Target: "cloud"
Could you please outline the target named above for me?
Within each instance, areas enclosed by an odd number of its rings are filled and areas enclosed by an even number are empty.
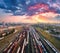
[[[8,15],[2,18],[0,18],[0,22],[8,22],[13,23],[11,22],[18,23],[36,23],[41,22],[46,23],[50,22],[48,23],[57,23],[57,19],[59,23],[60,21],[60,17],[59,19],[60,15],[60,14],[58,14],[50,12],[48,13],[36,14],[31,16],[27,15],[29,16],[24,15],[22,16],[10,16]]]
[[[58,6],[60,6],[59,2],[60,2],[59,0],[0,0],[0,8],[5,9],[8,13],[12,13],[14,15],[23,15],[27,14],[28,15],[32,15],[36,13],[37,12],[43,13],[47,12],[51,12],[60,13],[60,7]],[[10,9],[11,12],[9,12]],[[32,12],[33,10],[33,14]],[[22,9],[22,10],[21,11],[21,9]],[[18,11],[20,12],[17,12]],[[30,13],[30,11],[31,11],[31,12]],[[5,11],[5,13],[6,13],[6,12]]]
[[[59,15],[57,16],[56,16],[54,20],[57,20],[59,23],[60,19],[60,15]]]
[[[55,22],[56,22],[57,19],[60,23],[59,19],[60,20],[59,16],[60,18],[60,0],[0,0],[0,20],[2,21],[9,22],[25,22],[26,24],[26,22],[30,23],[31,21],[31,23],[44,22],[52,22],[50,23]],[[8,21],[7,19],[8,17]],[[14,21],[14,19],[15,19],[15,20]],[[18,21],[16,21],[16,20],[17,20]]]
[[[48,18],[53,18],[60,15],[60,14],[49,12],[47,13],[43,13],[40,15],[44,16]]]

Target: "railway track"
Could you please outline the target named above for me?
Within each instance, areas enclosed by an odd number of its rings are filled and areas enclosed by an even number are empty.
[[[28,28],[30,29],[25,29],[20,33],[18,34],[14,41],[11,42],[3,51],[3,53],[57,53],[59,52],[55,52],[51,47],[52,46],[48,44],[49,42],[45,39],[40,36],[42,34],[38,34],[35,30],[34,28]]]

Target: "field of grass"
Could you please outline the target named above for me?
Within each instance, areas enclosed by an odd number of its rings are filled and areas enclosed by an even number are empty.
[[[48,40],[60,51],[60,40],[52,36],[48,33],[45,32],[45,31],[38,27],[36,27],[37,32],[38,31]]]
[[[14,41],[14,39],[18,33],[23,29],[21,28],[17,29],[18,31],[9,35],[5,37],[3,38],[5,39],[0,40],[0,51],[6,47],[13,39]]]

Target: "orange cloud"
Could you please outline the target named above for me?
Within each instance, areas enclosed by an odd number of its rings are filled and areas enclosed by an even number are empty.
[[[15,22],[24,23],[35,23],[42,22],[46,23],[50,22],[48,23],[58,22],[56,20],[51,20],[54,18],[59,15],[60,15],[60,14],[57,14],[55,13],[50,12],[48,13],[36,14],[37,15],[27,16],[23,15],[25,16],[7,16],[3,18],[0,18],[0,22],[4,22],[2,21],[7,22],[14,22],[17,23]],[[59,22],[60,22],[59,20],[58,23]]]
[[[40,22],[49,23],[57,23],[57,20],[52,20],[55,19],[56,16],[60,15],[60,14],[55,14],[57,13],[48,12],[50,13],[45,13],[34,15],[32,17],[36,22]],[[59,20],[58,22],[60,22]]]
[[[37,22],[44,22],[49,19],[46,18],[48,17],[43,16],[39,14],[37,15],[31,16],[31,18]]]
[[[35,23],[37,22],[33,19],[26,19],[30,16],[8,16],[4,18],[2,18],[0,19],[2,23],[3,22],[8,22],[13,23],[11,22],[20,23]]]

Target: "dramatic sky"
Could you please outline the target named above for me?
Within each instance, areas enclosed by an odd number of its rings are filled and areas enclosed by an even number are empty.
[[[13,23],[11,22],[20,23],[36,23],[40,22],[41,24],[41,22],[46,23],[60,23],[60,0],[0,0],[0,22],[9,22]]]

